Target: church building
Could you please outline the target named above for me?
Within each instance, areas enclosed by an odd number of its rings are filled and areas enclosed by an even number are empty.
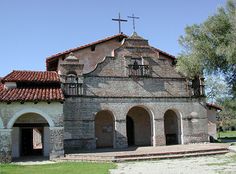
[[[89,44],[68,50],[46,58],[47,71],[14,71],[1,79],[0,88],[0,161],[10,161],[14,158],[25,156],[36,155],[48,156],[52,159],[62,156],[67,153],[100,148],[124,149],[130,146],[159,146],[205,142],[209,141],[207,107],[205,100],[203,78],[197,78],[191,81],[175,70],[176,57],[149,45],[148,41],[134,32],[130,37],[121,33]]]

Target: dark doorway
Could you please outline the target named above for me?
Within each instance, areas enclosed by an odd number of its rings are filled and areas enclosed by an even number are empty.
[[[27,156],[32,155],[33,139],[33,135],[32,130],[31,128],[27,128],[23,129],[22,127],[21,134],[21,156]]]
[[[43,134],[43,128],[21,128],[21,156],[35,156],[42,155],[43,151],[43,144],[42,140]]]
[[[133,146],[135,141],[134,138],[134,124],[133,119],[129,116],[127,116],[126,123],[127,138],[128,140],[128,146]]]
[[[130,109],[127,114],[126,121],[127,139],[128,145],[131,146],[150,146],[151,144],[151,121],[150,116],[147,110],[142,107],[136,106]]]
[[[168,110],[164,115],[164,127],[165,131],[166,145],[172,145],[179,144],[179,129],[178,118],[175,112],[171,110]]]

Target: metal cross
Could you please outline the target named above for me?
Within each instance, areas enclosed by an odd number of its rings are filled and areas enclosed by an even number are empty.
[[[134,16],[134,14],[131,15],[133,16],[128,16],[128,18],[132,18],[133,22],[133,29],[135,33],[135,19],[139,19],[139,17]]]
[[[119,33],[123,33],[121,31],[121,22],[127,22],[127,20],[121,19],[120,14],[119,12],[119,18],[117,19],[111,19],[114,21],[118,21],[119,25]]]

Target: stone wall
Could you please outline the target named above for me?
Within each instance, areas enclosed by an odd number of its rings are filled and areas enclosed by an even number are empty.
[[[89,77],[85,76],[84,79],[83,89],[84,93],[83,95],[90,96],[113,97],[169,97],[184,97],[189,96],[189,91],[185,79],[171,79],[151,78],[147,78],[143,77],[136,80],[126,77]]]
[[[67,99],[64,105],[65,127],[65,150],[68,151],[72,149],[74,150],[83,149],[96,149],[95,130],[94,120],[97,113],[102,110],[109,110],[114,115],[115,121],[115,148],[122,148],[127,147],[126,126],[126,115],[131,108],[138,106],[145,108],[148,112],[150,114],[152,130],[151,134],[152,140],[151,140],[154,146],[159,145],[165,145],[164,122],[164,115],[166,111],[170,109],[173,110],[179,114],[181,119],[181,131],[182,143],[187,144],[185,143],[203,142],[207,141],[207,119],[206,110],[202,101],[198,101],[198,99],[188,98],[119,98],[121,97],[113,98],[100,98],[88,97],[78,98],[68,98]]]
[[[11,145],[12,141],[11,140],[11,129],[0,129],[0,141],[1,139],[0,144],[0,163],[9,162],[11,162],[12,158],[11,153],[12,152]]]

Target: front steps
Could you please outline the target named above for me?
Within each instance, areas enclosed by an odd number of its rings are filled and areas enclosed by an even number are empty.
[[[117,150],[106,152],[108,151],[102,151],[100,150],[87,153],[83,152],[74,154],[67,154],[62,158],[56,160],[58,161],[76,161],[109,162],[119,162],[130,161],[147,160],[170,159],[176,158],[191,157],[211,155],[216,155],[229,153],[228,146],[224,145],[224,146],[220,145],[210,144],[202,144],[198,145],[196,144],[194,145],[179,145],[173,146],[151,147],[141,147],[134,150],[133,149],[131,150],[127,149],[123,151],[115,151]]]

